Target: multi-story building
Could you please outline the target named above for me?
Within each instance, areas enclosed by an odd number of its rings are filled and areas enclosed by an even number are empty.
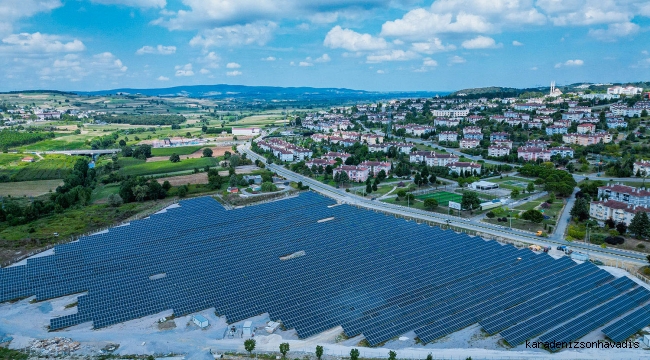
[[[426,151],[415,151],[410,154],[409,161],[412,163],[420,163],[424,161],[427,166],[445,166],[449,163],[458,161],[459,157],[455,155],[446,153],[438,153]]]
[[[551,143],[550,141],[538,140],[528,140],[525,144],[524,146],[529,147],[537,147],[544,148],[548,147]]]
[[[564,126],[560,125],[551,125],[547,127],[546,128],[546,133],[547,135],[560,134],[567,134],[568,130],[568,128]]]
[[[598,199],[608,199],[622,202],[626,204],[630,204],[638,206],[650,207],[650,190],[643,188],[637,188],[616,183],[618,184],[603,186],[598,188]]]
[[[509,134],[505,132],[495,132],[490,134],[490,141],[494,142],[498,140],[508,140],[509,136]]]
[[[375,144],[382,143],[384,139],[385,138],[381,135],[373,134],[362,134],[360,137],[361,141],[365,142],[368,144]]]
[[[347,153],[335,152],[329,152],[324,155],[323,156],[324,159],[331,160],[336,160],[336,158],[341,158],[344,163],[346,159],[351,156],[351,155]]]
[[[616,95],[626,95],[631,96],[639,94],[641,94],[643,90],[643,88],[636,87],[630,86],[623,87],[619,86],[615,86],[607,89],[607,94]]]
[[[505,146],[501,146],[496,145],[492,146],[488,146],[488,156],[493,157],[497,157],[506,156],[510,154],[510,152],[511,148]]]
[[[370,168],[365,166],[343,165],[333,169],[333,177],[343,172],[347,174],[348,178],[352,181],[357,182],[363,182],[367,180],[369,176]]]
[[[443,131],[438,134],[438,140],[441,141],[445,141],[454,142],[458,141],[458,135],[456,132],[452,131]]]
[[[551,155],[550,151],[543,148],[537,147],[528,147],[524,146],[517,149],[518,158],[522,158],[526,161],[535,161],[538,159],[545,161],[550,161]]]
[[[283,161],[294,161],[294,157],[299,160],[303,160],[313,156],[313,152],[309,149],[303,148],[279,139],[270,138],[257,142],[258,147],[265,151],[270,151],[278,158]]]
[[[434,120],[434,125],[437,126],[455,127],[459,125],[461,120],[457,119],[453,118],[454,119],[446,118],[437,118],[435,119]]]
[[[463,132],[464,138],[471,139],[476,139],[480,140],[483,139],[482,129],[479,127],[470,126],[463,128]]]
[[[440,110],[433,110],[432,112],[433,116],[448,117],[465,117],[469,115],[469,109],[444,109]]]
[[[553,147],[548,149],[551,153],[551,156],[557,155],[561,155],[562,157],[566,157],[573,158],[574,154],[574,150],[569,147]]]
[[[475,148],[479,146],[480,142],[480,140],[468,138],[464,138],[460,140],[460,148],[466,149]]]
[[[622,222],[629,226],[636,213],[641,212],[650,213],[650,208],[648,207],[634,205],[614,200],[606,199],[607,200],[591,202],[590,207],[590,216],[595,219],[602,221],[610,219],[617,223]]]
[[[365,161],[358,165],[361,166],[366,167],[370,169],[370,173],[374,176],[376,176],[383,170],[387,176],[390,173],[392,165],[390,162],[369,161]]]
[[[306,161],[305,164],[310,170],[314,165],[317,168],[321,166],[324,168],[329,165],[329,166],[333,166],[337,163],[336,162],[335,160],[323,159],[313,159]]]
[[[368,148],[370,152],[376,152],[380,151],[382,152],[386,152],[392,147],[396,147],[398,152],[407,154],[411,152],[411,151],[415,146],[414,144],[410,143],[387,142],[380,144],[368,144]]]
[[[513,145],[513,142],[510,140],[493,140],[492,143],[497,146],[504,146],[510,148],[508,149],[512,149]]]
[[[644,160],[636,162],[635,162],[633,166],[633,175],[648,176],[650,176],[650,161]]]
[[[582,123],[577,126],[577,132],[578,134],[582,134],[595,133],[596,127],[594,124],[590,123]]]
[[[459,175],[465,174],[469,174],[474,175],[474,174],[479,175],[481,174],[481,165],[476,163],[471,162],[454,162],[446,165],[449,169],[450,173],[455,173]]]
[[[408,134],[416,136],[420,136],[427,133],[431,133],[435,131],[435,128],[431,126],[414,124],[407,124],[405,125],[396,125],[394,126],[395,130],[404,129],[406,134]]]
[[[608,133],[584,134],[563,134],[563,143],[582,145],[580,146],[586,146],[600,143],[601,141],[604,143],[608,143],[612,142],[612,135]]]
[[[627,123],[624,119],[620,118],[608,118],[607,117],[606,122],[608,128],[627,128],[628,124]]]

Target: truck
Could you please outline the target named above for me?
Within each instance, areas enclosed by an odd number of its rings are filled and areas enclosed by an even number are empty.
[[[536,233],[536,236],[541,237],[543,233],[543,232],[542,230],[538,230]]]

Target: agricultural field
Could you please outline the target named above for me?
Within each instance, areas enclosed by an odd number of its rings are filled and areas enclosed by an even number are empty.
[[[181,159],[181,162],[173,163],[167,159],[167,161],[147,162],[143,160],[128,158],[123,158],[119,160],[120,169],[119,173],[124,176],[135,176],[156,175],[188,170],[192,170],[195,168],[203,169],[205,166],[216,167],[221,159],[219,158],[213,157],[209,158]]]
[[[19,162],[26,155],[20,154],[14,154],[6,153],[8,154],[0,153],[0,167],[11,165],[13,163]]]
[[[175,153],[179,155],[188,155],[198,151],[205,146],[200,145],[198,146],[185,146],[179,147],[157,148],[153,148],[151,152],[152,156],[156,157],[159,156],[166,156],[168,157]]]
[[[13,181],[49,180],[54,179],[64,179],[71,171],[78,157],[52,154],[50,155],[45,155],[39,161],[38,157],[33,157],[38,160],[32,163],[24,162],[13,163],[0,170],[0,175],[6,176]]]
[[[59,179],[54,180],[46,180],[26,181],[16,182],[0,183],[0,197],[6,196],[17,197],[26,196],[33,197],[45,194],[51,191],[54,192],[58,186],[64,183]]]

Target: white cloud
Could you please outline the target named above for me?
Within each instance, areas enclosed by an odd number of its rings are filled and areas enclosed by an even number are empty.
[[[185,77],[194,76],[193,67],[191,63],[189,63],[185,65],[177,65],[175,68],[176,71],[175,76],[180,77]]]
[[[538,70],[538,67],[533,67],[530,69],[534,71]]]
[[[302,67],[308,67],[313,66],[313,63],[308,62],[304,61],[300,61],[302,62],[299,62],[299,66]]]
[[[337,25],[328,32],[324,40],[324,45],[332,49],[341,48],[346,50],[355,52],[358,51],[369,51],[385,49],[389,46],[383,38],[378,38],[374,37],[369,34],[361,34],[349,29],[343,29]]]
[[[641,50],[641,54],[646,55],[650,54],[649,53],[647,50],[643,50],[642,52]]]
[[[492,38],[484,36],[479,36],[471,40],[467,40],[462,43],[462,47],[466,49],[480,49],[495,48],[502,47],[502,44],[496,44],[495,40]]]
[[[0,34],[9,34],[13,29],[13,24],[17,21],[23,18],[29,17],[42,12],[48,12],[64,5],[61,0],[2,0],[0,3]]]
[[[156,47],[148,46],[144,46],[136,51],[136,55],[153,54],[168,55],[173,54],[176,52],[177,48],[174,46],[169,46],[157,45]]]
[[[466,62],[466,60],[465,59],[461,57],[456,55],[457,56],[453,56],[448,59],[448,65],[461,64]]]
[[[169,78],[164,76],[160,76],[156,79],[159,81],[169,81]]]
[[[618,38],[633,35],[639,32],[640,28],[639,25],[630,22],[621,23],[609,24],[606,29],[592,29],[589,31],[589,35],[599,40],[604,41],[614,41]]]
[[[367,63],[376,63],[388,61],[404,61],[413,59],[419,56],[412,51],[396,50],[391,50],[393,51],[383,52],[369,55],[365,58]]]
[[[219,67],[219,63],[221,59],[219,55],[218,55],[214,52],[209,52],[209,53],[202,57],[197,58],[196,60],[197,62],[202,64],[206,64],[206,67],[214,69]]]
[[[323,55],[315,60],[315,62],[322,63],[328,62],[332,60],[328,54],[323,54]]]
[[[205,48],[223,46],[239,46],[255,44],[262,46],[272,39],[273,33],[278,27],[276,23],[272,22],[259,22],[255,23],[242,25],[235,25],[215,28],[203,31],[201,33],[190,40],[190,45],[195,46],[201,46]]]
[[[382,25],[381,36],[389,37],[399,37],[413,39],[423,39],[430,38],[441,33],[465,33],[463,32],[482,33],[493,30],[494,26],[486,21],[482,17],[462,12],[454,16],[450,13],[444,14],[439,14],[431,12],[425,9],[419,8],[409,12],[401,19],[386,22]]]
[[[260,59],[263,61],[275,61],[277,60],[276,57],[270,56],[268,57]]]
[[[206,75],[211,73],[211,71],[207,69],[203,68],[199,70],[200,74]]]
[[[555,68],[559,68],[563,66],[574,67],[576,67],[584,65],[584,61],[579,59],[574,59],[576,60],[567,60],[567,61],[563,63],[559,63],[555,65]]]
[[[62,40],[61,36],[44,34],[37,32],[32,34],[28,33],[12,34],[2,39],[2,44],[0,47],[0,52],[10,52],[33,53],[38,54],[64,52],[68,53],[73,52],[79,52],[85,50],[85,46],[80,40],[76,39],[67,42]]]
[[[231,62],[226,65],[226,68],[231,69],[236,69],[241,67],[241,65],[235,62]]]
[[[91,66],[105,70],[113,71],[126,72],[128,68],[122,63],[122,61],[109,52],[105,52],[93,56],[91,63]]]
[[[230,77],[238,76],[242,75],[242,72],[235,70],[236,71],[231,71],[226,73],[227,76],[232,76]]]
[[[376,73],[379,74],[385,74],[385,71],[380,69],[381,70],[377,70]]]
[[[66,54],[65,56],[52,59],[40,60],[30,64],[33,68],[24,68],[24,71],[30,71],[39,76],[39,80],[54,81],[59,82],[63,80],[67,80],[73,82],[78,82],[91,75],[94,81],[99,81],[102,79],[114,79],[122,76],[127,73],[128,68],[116,56],[109,52],[105,52],[88,57],[83,57],[77,54]],[[29,58],[25,58],[22,63],[29,63]]]
[[[417,52],[421,53],[430,54],[441,52],[452,51],[457,48],[452,44],[444,45],[439,38],[434,38],[426,42],[418,42],[412,43],[412,49]]]
[[[121,5],[130,7],[147,8],[164,8],[166,5],[166,0],[91,0],[91,2],[96,3],[107,5]]]
[[[515,41],[512,42],[512,45],[515,46],[523,46],[524,44],[520,42],[515,40]]]
[[[435,67],[438,66],[438,62],[430,58],[425,58],[423,62],[423,66],[431,67]]]

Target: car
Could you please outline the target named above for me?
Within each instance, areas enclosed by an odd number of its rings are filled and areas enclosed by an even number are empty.
[[[529,197],[527,197],[522,200],[529,200]]]

